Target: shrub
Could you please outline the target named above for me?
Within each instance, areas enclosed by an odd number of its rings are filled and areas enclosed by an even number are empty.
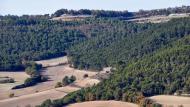
[[[9,95],[10,98],[14,97],[14,93],[12,93],[10,94]]]
[[[62,83],[61,82],[57,82],[55,86],[55,88],[62,87]]]
[[[88,74],[84,74],[83,78],[87,78],[88,76]]]
[[[73,83],[76,79],[76,77],[72,75],[70,78],[70,82]]]

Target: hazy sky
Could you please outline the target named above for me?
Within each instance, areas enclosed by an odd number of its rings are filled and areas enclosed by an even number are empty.
[[[96,9],[115,10],[121,10],[138,11],[139,9],[143,9],[145,10],[163,8],[172,7],[186,5],[190,5],[190,0],[0,0],[0,15],[5,15],[9,14],[14,15],[33,14],[50,14],[54,12],[59,9],[63,8],[70,9]]]

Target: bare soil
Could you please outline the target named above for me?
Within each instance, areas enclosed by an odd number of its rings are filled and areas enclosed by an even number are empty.
[[[154,96],[149,98],[151,99],[158,103],[163,105],[163,107],[178,107],[182,105],[182,107],[190,107],[190,97],[175,96],[165,95],[157,95],[159,96]]]
[[[68,64],[60,65],[59,64],[63,62],[66,62],[65,57],[60,59],[62,59],[63,60],[57,59],[53,59],[39,62],[45,67],[43,70],[41,74],[49,77],[49,81],[41,83],[38,84],[34,86],[21,89],[13,90],[9,89],[2,91],[0,91],[0,107],[14,107],[17,105],[20,107],[24,107],[29,104],[32,106],[38,105],[39,104],[43,102],[44,100],[49,99],[56,99],[64,97],[65,95],[69,93],[77,90],[83,87],[87,87],[91,86],[100,82],[100,80],[96,78],[91,78],[100,74],[107,75],[105,70],[109,70],[111,68],[104,69],[104,70],[100,72],[96,72],[83,70],[78,70],[70,67]],[[54,88],[57,82],[61,82],[64,77],[66,76],[70,76],[72,75],[76,76],[77,80],[72,84],[64,87],[58,88]],[[13,98],[9,98],[9,94],[14,92],[15,96]],[[53,63],[54,66],[48,67],[44,65],[50,65]],[[86,74],[88,74],[88,77],[86,78],[82,77]],[[22,76],[21,74],[21,76],[17,75],[20,79]],[[24,77],[22,80],[25,79]],[[56,65],[58,64],[59,66]]]
[[[138,107],[138,105],[126,102],[116,101],[110,100],[112,101],[92,101],[80,103],[77,103],[73,104],[67,106],[69,107]]]

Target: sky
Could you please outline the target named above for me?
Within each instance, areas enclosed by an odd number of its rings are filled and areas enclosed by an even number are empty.
[[[147,10],[164,8],[180,6],[184,5],[189,6],[190,6],[190,0],[0,0],[0,15],[9,15],[7,14],[14,15],[24,15],[28,14],[28,15],[47,14],[51,14],[57,10],[60,9],[64,8],[67,9],[72,9],[76,10],[81,9],[95,9],[102,10],[100,9],[109,10],[120,10],[137,11],[140,9]]]

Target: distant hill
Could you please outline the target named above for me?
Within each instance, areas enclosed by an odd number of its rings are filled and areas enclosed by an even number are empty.
[[[74,10],[61,9],[56,11],[51,17],[59,17],[65,14],[70,15],[90,15],[96,17],[116,17],[126,19],[130,19],[143,17],[147,17],[161,15],[167,15],[165,16],[172,14],[186,13],[190,13],[190,6],[184,6],[180,7],[168,8],[163,9],[147,10],[140,10],[137,12],[130,12],[126,10],[124,11],[117,11],[101,10],[90,10],[86,9]]]

